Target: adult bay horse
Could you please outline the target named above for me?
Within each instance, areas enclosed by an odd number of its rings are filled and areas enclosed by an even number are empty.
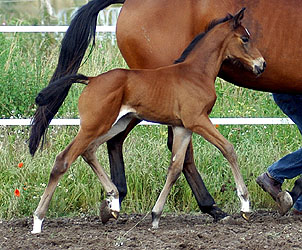
[[[247,17],[243,22],[253,35],[253,40],[256,46],[264,56],[269,67],[261,77],[256,78],[244,70],[225,60],[220,70],[219,76],[239,86],[266,91],[284,93],[302,93],[302,72],[299,67],[302,63],[302,37],[298,35],[302,27],[302,3],[298,0],[276,0],[272,1],[264,0],[247,1],[243,0],[217,0],[213,1],[201,0],[111,0],[92,0],[81,8],[74,18],[63,40],[58,65],[50,82],[54,81],[65,75],[77,72],[90,40],[94,38],[97,16],[100,10],[114,3],[124,3],[118,20],[117,27],[117,41],[122,54],[130,68],[154,68],[171,64],[193,38],[197,34],[205,30],[212,19],[237,10],[243,5],[248,8]],[[216,219],[222,218],[227,215],[217,207],[213,199],[206,189],[194,165],[192,144],[190,142],[184,163],[183,172],[196,198],[201,211],[208,213]],[[123,132],[107,142],[110,163],[111,177],[120,192],[120,202],[125,196],[127,191],[122,154],[122,144],[128,133],[139,121],[135,118]],[[60,105],[58,101],[38,108],[36,114],[44,115],[44,120],[33,119],[32,133],[36,135],[30,139],[30,152],[34,154],[50,122]],[[170,132],[168,142],[171,149],[171,141],[172,135]]]
[[[175,64],[155,69],[128,70],[122,69],[111,70],[96,77],[88,77],[81,75],[72,75],[64,77],[52,83],[38,94],[35,102],[42,107],[53,101],[54,97],[64,94],[66,87],[70,88],[73,82],[79,82],[87,85],[79,98],[80,130],[74,139],[56,158],[48,184],[34,214],[34,220],[33,233],[40,233],[43,220],[56,187],[61,177],[78,157],[82,156],[94,171],[107,192],[106,208],[113,217],[117,218],[120,210],[118,189],[110,179],[97,160],[95,152],[100,145],[126,129],[133,117],[144,120],[170,125],[173,130],[173,142],[171,159],[165,184],[152,211],[152,228],[158,228],[160,218],[167,197],[173,185],[178,178],[182,170],[185,154],[193,132],[199,134],[218,148],[230,164],[236,184],[237,192],[241,202],[241,210],[244,214],[250,212],[248,192],[239,170],[236,154],[232,145],[224,138],[210,121],[209,116],[216,100],[215,80],[223,61],[228,59],[238,63],[257,76],[263,72],[266,64],[261,54],[252,44],[249,33],[241,24],[245,9],[244,7],[234,17],[229,14],[224,18],[212,22],[207,31],[198,35],[187,48]],[[106,214],[107,218],[101,217],[106,222],[109,218]]]

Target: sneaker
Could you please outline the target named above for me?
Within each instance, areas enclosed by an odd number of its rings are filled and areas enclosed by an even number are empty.
[[[274,200],[276,200],[278,193],[282,191],[281,186],[282,184],[277,181],[271,177],[270,177],[268,173],[264,173],[257,177],[256,181],[257,183],[264,191],[269,193]]]

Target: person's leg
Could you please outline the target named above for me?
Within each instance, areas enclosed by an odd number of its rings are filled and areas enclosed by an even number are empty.
[[[285,179],[290,179],[295,177],[302,173],[302,148],[298,150],[285,156],[281,159],[273,164],[269,167],[267,172],[259,176],[256,180],[258,184],[276,200],[278,193],[281,192],[281,186]],[[297,126],[302,135],[302,95],[280,94],[273,94],[273,98],[276,103],[280,108]],[[296,209],[302,210],[302,197],[297,199]]]
[[[300,196],[295,203],[293,207],[296,211],[300,211],[298,213],[302,215],[302,196]]]
[[[282,184],[284,181],[284,179],[291,179],[297,176],[302,173],[302,148],[298,150],[285,156],[278,161],[273,164],[268,168],[268,172],[270,176],[278,182]]]

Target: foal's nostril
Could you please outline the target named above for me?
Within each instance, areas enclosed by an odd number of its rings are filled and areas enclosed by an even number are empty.
[[[263,65],[263,71],[266,67],[266,62],[264,60]]]
[[[265,68],[263,64],[263,67],[258,67],[260,66],[255,65],[255,71],[254,69],[255,74],[259,75],[263,73],[264,72],[264,68]]]

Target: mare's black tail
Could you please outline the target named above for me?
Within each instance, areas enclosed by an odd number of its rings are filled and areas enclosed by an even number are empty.
[[[93,0],[88,3],[79,9],[72,21],[62,41],[60,54],[57,67],[50,81],[50,85],[55,81],[64,76],[77,73],[85,53],[91,40],[93,40],[93,46],[95,43],[95,34],[98,12],[112,4],[119,3],[124,3],[125,0]],[[60,88],[60,95],[56,96],[52,99],[50,98],[47,103],[38,107],[33,119],[29,143],[30,154],[34,155],[40,143],[42,137],[43,137],[42,144],[43,145],[48,126],[65,99],[72,84],[70,81],[62,81],[62,83],[69,82],[70,84],[64,84]],[[58,87],[59,83],[55,85]]]

